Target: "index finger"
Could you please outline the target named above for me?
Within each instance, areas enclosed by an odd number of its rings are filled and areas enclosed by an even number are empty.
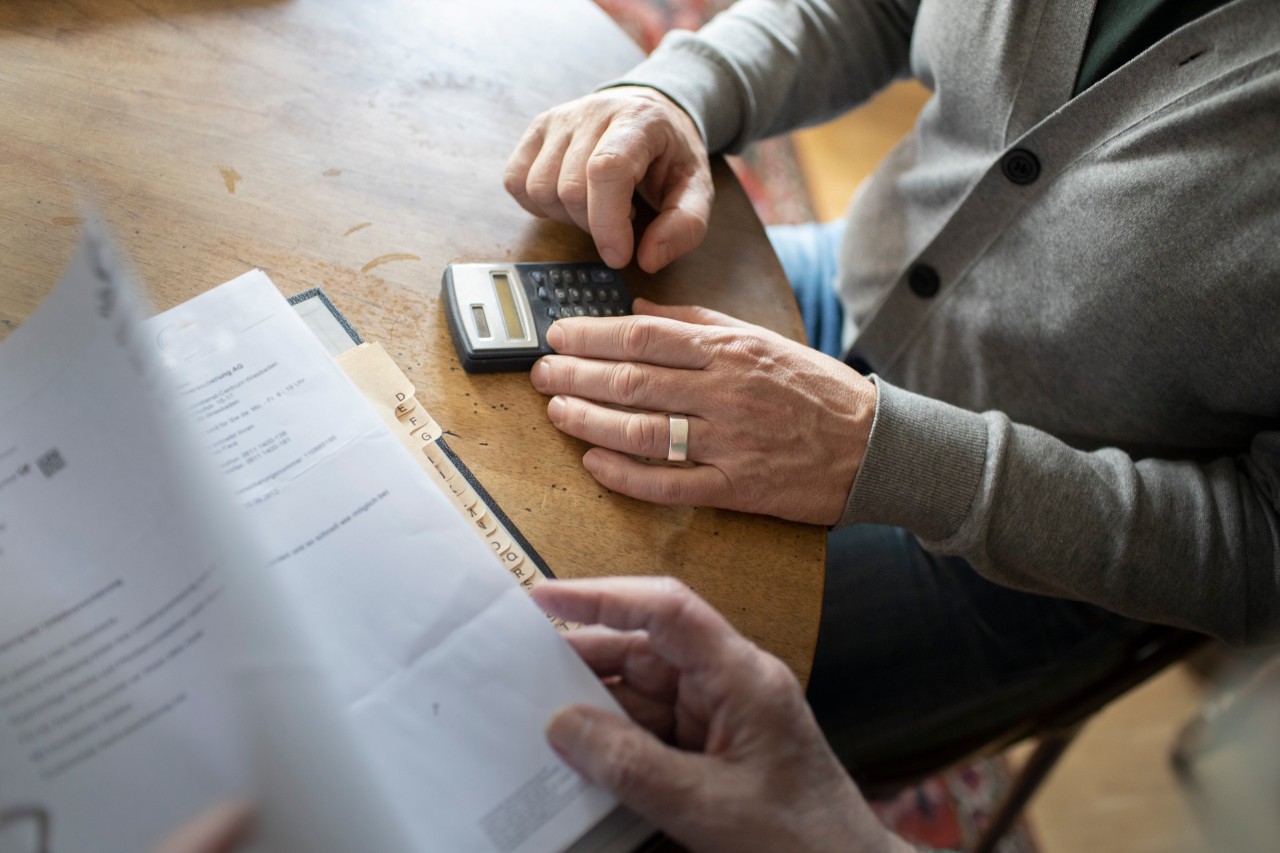
[[[567,620],[589,624],[600,624],[622,631],[647,630],[651,649],[681,671],[723,670],[752,646],[715,609],[674,578],[617,577],[558,581],[536,586],[530,591],[536,603],[545,610]]]
[[[632,221],[633,195],[654,158],[647,136],[634,127],[614,122],[601,135],[587,161],[587,215],[590,232],[603,261],[614,269],[625,266],[631,258],[634,241]]]
[[[711,363],[713,354],[707,343],[718,334],[714,328],[660,317],[637,314],[620,318],[563,318],[554,322],[546,333],[546,341],[558,354],[623,362],[633,362],[685,369],[703,369]]]

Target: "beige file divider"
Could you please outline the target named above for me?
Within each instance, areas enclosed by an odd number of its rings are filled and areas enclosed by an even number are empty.
[[[527,592],[547,578],[528,548],[521,544],[523,537],[504,516],[462,464],[448,449],[441,428],[416,398],[414,386],[380,344],[365,342],[336,356],[335,360],[438,486],[449,498],[460,514],[486,543],[497,560]],[[579,626],[548,616],[559,630],[566,631]]]

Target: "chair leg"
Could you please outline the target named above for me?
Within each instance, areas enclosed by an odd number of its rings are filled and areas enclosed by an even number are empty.
[[[1052,733],[1041,738],[1028,760],[1015,779],[1013,785],[979,838],[972,853],[991,853],[1018,818],[1026,804],[1083,727],[1083,722],[1069,728]]]

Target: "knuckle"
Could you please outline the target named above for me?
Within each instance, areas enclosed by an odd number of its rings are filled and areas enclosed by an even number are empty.
[[[659,579],[659,594],[664,598],[664,620],[673,625],[694,623],[701,620],[705,613],[710,606],[701,598],[684,582],[676,578],[670,576]]]
[[[572,359],[555,355],[544,357],[545,370],[541,372],[541,378],[545,380],[543,389],[544,393],[556,393],[563,389],[572,387],[573,371]]]
[[[518,196],[523,194],[525,190],[525,179],[523,169],[513,166],[509,166],[504,170],[503,180],[503,184],[506,191],[513,196]]]
[[[657,591],[659,595],[665,597],[678,606],[687,606],[688,601],[697,600],[697,596],[685,582],[673,576],[664,576],[656,579]]]
[[[644,784],[649,775],[645,769],[644,754],[634,737],[620,737],[612,739],[605,745],[601,763],[604,778],[600,781],[619,798],[626,801]]]
[[[653,502],[663,505],[677,505],[685,503],[685,497],[684,490],[679,481],[673,478],[665,476],[658,476],[654,482],[652,497]]]
[[[562,203],[571,208],[587,208],[588,188],[587,182],[576,176],[562,175],[557,188],[558,197]]]
[[[588,158],[586,168],[588,181],[613,180],[619,177],[633,174],[636,170],[635,155],[626,150],[627,139],[624,138],[606,146],[597,148]]]
[[[756,693],[764,702],[758,706],[758,713],[776,720],[782,730],[797,723],[806,705],[802,689],[796,677],[781,660],[751,645],[746,653],[756,658],[754,682],[757,688]]]
[[[626,446],[632,448],[639,448],[640,453],[653,453],[658,446],[658,431],[652,416],[637,414],[633,414],[628,416],[624,424],[624,437]]]
[[[709,232],[709,225],[708,220],[704,217],[700,216],[691,221],[686,238],[688,242],[694,245],[700,245],[705,239]]]
[[[645,370],[638,365],[628,362],[622,362],[610,367],[607,381],[611,394],[615,400],[623,405],[632,406],[643,399],[648,382],[648,376]]]
[[[703,306],[697,305],[689,306],[693,319],[705,325],[714,325],[720,315],[716,312]]]
[[[760,681],[763,688],[774,695],[780,695],[797,691],[799,686],[798,682],[794,674],[779,658],[756,649],[756,654],[760,655]]]
[[[609,464],[602,464],[592,472],[597,481],[616,492],[634,497],[635,495],[631,476],[625,467]]]
[[[555,183],[540,176],[531,175],[526,182],[526,191],[529,198],[539,205],[545,208],[553,207],[559,205],[558,191]]]
[[[766,341],[758,335],[746,330],[734,329],[716,333],[713,340],[709,342],[720,357],[726,359],[736,366],[735,370],[744,376],[773,375],[778,366],[776,356]]]
[[[581,403],[571,402],[566,409],[566,431],[578,436],[586,435],[590,425],[589,408]]]
[[[653,336],[653,325],[634,316],[629,318],[619,325],[620,345],[624,357],[630,359],[641,359],[649,349]]]
[[[629,100],[619,112],[619,117],[624,126],[637,134],[653,133],[664,134],[670,129],[672,116],[668,112],[664,105],[647,98]]]

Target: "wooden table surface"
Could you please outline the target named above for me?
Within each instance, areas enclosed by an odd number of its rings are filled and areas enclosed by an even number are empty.
[[[706,508],[666,508],[638,502],[602,489],[579,464],[586,445],[557,432],[545,418],[546,401],[521,374],[471,376],[461,371],[445,325],[439,281],[449,261],[599,259],[588,237],[572,227],[530,217],[502,188],[502,165],[530,118],[624,71],[641,57],[637,47],[589,0],[361,0],[261,0],[96,0],[92,4],[52,1],[0,4],[0,335],[20,324],[54,285],[75,246],[86,202],[101,212],[159,311],[257,266],[265,270],[286,295],[321,285],[367,339],[381,342],[417,385],[419,398],[450,435],[449,442],[559,576],[674,573],[711,601],[747,635],[788,662],[803,681],[809,673],[821,601],[825,536],[823,529]],[[716,163],[717,202],[706,245],[656,276],[624,272],[633,293],[660,301],[704,304],[803,340],[798,312],[760,224],[726,164]]]

